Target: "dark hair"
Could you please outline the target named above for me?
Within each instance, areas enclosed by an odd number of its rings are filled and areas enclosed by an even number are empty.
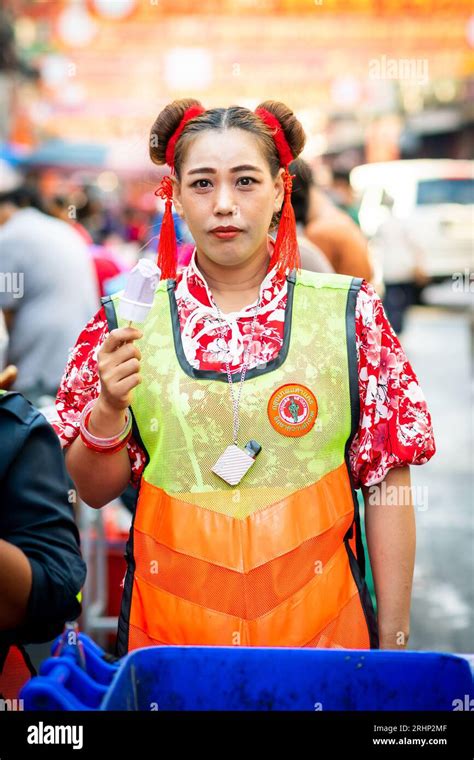
[[[177,179],[181,179],[181,169],[187,149],[195,136],[205,130],[224,130],[232,128],[239,128],[251,133],[259,140],[263,154],[270,168],[271,176],[275,178],[281,166],[279,157],[273,137],[273,131],[252,111],[244,107],[234,105],[226,108],[216,108],[208,110],[188,121],[176,143],[174,157],[174,168]],[[166,150],[169,140],[175,132],[186,110],[193,105],[201,105],[196,99],[179,99],[169,104],[160,112],[151,129],[150,138],[150,158],[156,164],[161,165],[166,163]],[[281,125],[292,154],[296,158],[303,150],[306,138],[302,125],[288,106],[280,102],[269,100],[260,104],[276,117]],[[277,226],[281,212],[273,215],[270,230]]]
[[[333,181],[343,181],[350,184],[350,171],[345,169],[333,169],[332,171],[332,175]]]
[[[305,225],[307,224],[310,200],[310,189],[315,183],[310,165],[302,159],[298,159],[290,163],[289,167],[291,175],[294,175],[291,200],[295,215],[296,222]]]
[[[44,207],[38,190],[34,187],[24,183],[23,185],[9,191],[0,192],[0,203],[11,203],[19,208],[32,207],[44,212]]]

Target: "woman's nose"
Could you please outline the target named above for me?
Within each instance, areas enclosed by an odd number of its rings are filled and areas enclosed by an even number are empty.
[[[232,213],[235,204],[232,191],[229,187],[223,185],[218,188],[216,193],[215,200],[215,207],[214,211],[218,214],[223,214]]]

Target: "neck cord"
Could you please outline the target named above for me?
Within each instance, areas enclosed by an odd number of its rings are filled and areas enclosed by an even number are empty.
[[[256,306],[252,324],[252,328],[250,338],[247,347],[244,352],[244,361],[241,367],[241,377],[239,385],[238,397],[235,400],[233,389],[233,383],[230,370],[230,364],[226,358],[226,368],[233,406],[233,442],[236,446],[239,426],[239,413],[238,413],[242,389],[249,362],[250,348],[253,340],[257,317],[260,307],[260,297]],[[221,328],[223,320],[219,306],[215,303],[219,318]],[[225,329],[222,327],[221,335],[222,339],[225,340]]]

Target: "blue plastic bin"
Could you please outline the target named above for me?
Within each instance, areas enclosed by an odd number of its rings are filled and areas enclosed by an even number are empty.
[[[26,710],[303,710],[442,710],[453,711],[456,699],[464,704],[474,696],[473,676],[468,658],[451,654],[428,652],[408,652],[275,648],[160,646],[133,651],[120,661],[113,663],[105,662],[102,650],[83,634],[79,634],[77,646],[63,647],[60,656],[49,658],[42,664],[39,675],[26,684],[20,695]]]

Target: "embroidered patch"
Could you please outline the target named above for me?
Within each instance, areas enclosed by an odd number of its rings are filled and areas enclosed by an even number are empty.
[[[287,384],[277,389],[270,398],[267,409],[270,422],[276,431],[286,436],[297,437],[307,434],[314,426],[318,413],[318,404],[315,396],[308,387],[298,384]]]

